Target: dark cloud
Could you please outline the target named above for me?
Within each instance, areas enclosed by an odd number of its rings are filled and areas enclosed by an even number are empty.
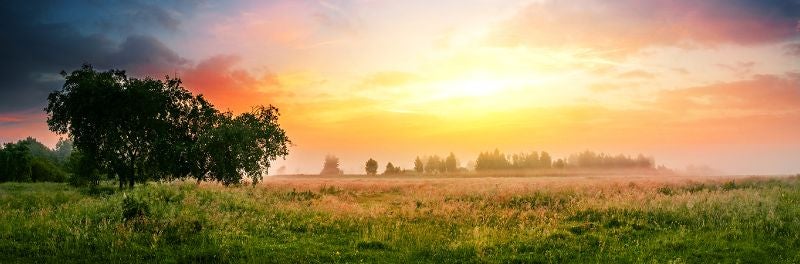
[[[63,81],[58,74],[62,70],[72,70],[84,63],[89,63],[101,68],[117,68],[128,69],[135,74],[170,73],[188,62],[152,35],[143,34],[131,35],[121,35],[111,32],[94,30],[80,19],[72,19],[72,16],[98,17],[94,22],[101,23],[103,18],[92,13],[78,14],[71,14],[71,8],[89,5],[95,2],[79,2],[66,4],[62,2],[32,1],[0,7],[0,29],[6,37],[0,43],[0,84],[0,113],[18,111],[43,107],[48,93],[59,88]],[[137,23],[138,19],[124,20],[145,12],[164,18],[156,19],[161,26],[168,28],[178,27],[179,21],[173,21],[174,17],[168,18],[149,7],[149,12],[141,9],[116,10],[117,13],[131,12],[130,16],[119,16],[119,23]]]
[[[179,55],[157,39],[151,36],[140,35],[129,36],[125,41],[121,43],[116,51],[107,55],[107,57],[98,61],[102,64],[129,70],[135,73],[144,74],[155,74],[174,71],[179,69],[179,67],[185,65],[188,61]]]
[[[83,4],[79,4],[81,11],[99,15],[84,23],[88,24],[92,24],[105,31],[142,33],[139,31],[152,31],[158,29],[173,33],[179,31],[181,26],[181,22],[183,18],[191,15],[196,8],[204,3],[204,1],[178,0],[164,1],[154,1],[140,0],[138,1],[126,0],[94,1],[88,0]]]

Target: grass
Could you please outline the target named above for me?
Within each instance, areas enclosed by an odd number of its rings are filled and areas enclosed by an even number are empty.
[[[111,185],[93,190],[73,188],[63,184],[41,183],[0,183],[0,258],[2,263],[60,262],[197,262],[214,263],[237,262],[270,263],[561,263],[799,263],[800,256],[800,176],[768,178],[657,178],[649,177],[571,177],[437,179],[276,177],[256,186],[226,188],[212,184],[177,183],[165,184],[150,183],[128,191],[116,191]]]

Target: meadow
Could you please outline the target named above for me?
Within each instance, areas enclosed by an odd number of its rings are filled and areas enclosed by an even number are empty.
[[[748,177],[698,177],[655,175],[584,175],[552,177],[441,177],[293,176],[267,177],[261,184],[230,187],[209,183],[182,182],[142,184],[131,190],[117,190],[111,182],[96,188],[77,188],[58,183],[2,183],[0,190],[0,263],[64,262],[248,263],[690,263],[800,263],[800,176]]]

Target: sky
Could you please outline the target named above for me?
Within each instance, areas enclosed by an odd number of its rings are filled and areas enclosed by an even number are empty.
[[[655,156],[656,162],[676,169],[699,164],[732,174],[776,174],[800,172],[800,0],[617,0],[495,0],[388,1],[380,0],[148,1],[31,1],[2,4],[0,17],[0,143],[32,136],[52,147],[61,136],[48,131],[43,110],[48,93],[63,86],[62,70],[70,71],[87,62],[101,69],[123,69],[135,76],[179,76],[188,90],[203,94],[218,108],[240,113],[260,104],[275,104],[282,113],[280,123],[294,144],[285,160],[274,163],[272,171],[284,165],[287,173],[319,173],[325,154],[339,155],[345,173],[360,173],[368,157],[410,168],[416,156],[457,154],[463,166],[480,152],[498,148],[507,153],[548,150],[556,158],[585,150]]]

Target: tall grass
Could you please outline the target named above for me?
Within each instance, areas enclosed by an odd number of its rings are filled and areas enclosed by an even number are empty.
[[[0,262],[246,262],[269,263],[324,262],[423,262],[446,263],[483,262],[497,263],[628,262],[695,262],[798,263],[800,257],[800,177],[762,178],[651,178],[645,177],[501,178],[437,179],[355,178],[284,178],[269,178],[257,186],[227,188],[212,184],[177,183],[167,184],[147,184],[124,192],[106,186],[100,190],[77,189],[61,184],[36,183],[22,184],[10,183],[0,184]]]

